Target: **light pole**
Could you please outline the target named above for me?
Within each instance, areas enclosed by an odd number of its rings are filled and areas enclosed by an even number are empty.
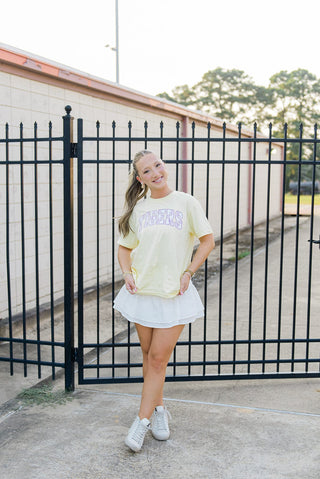
[[[119,21],[118,4],[118,0],[115,0],[115,16],[116,36],[116,46],[112,47],[108,44],[104,46],[107,48],[109,48],[116,53],[116,83],[119,84]]]
[[[119,84],[119,19],[118,4],[118,0],[115,0],[115,8],[116,28],[116,83]]]

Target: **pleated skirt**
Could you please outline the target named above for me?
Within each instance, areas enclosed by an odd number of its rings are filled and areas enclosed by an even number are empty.
[[[164,298],[156,296],[135,294],[130,294],[124,285],[119,292],[114,301],[114,309],[120,312],[124,318],[131,322],[137,323],[144,326],[152,328],[169,328],[178,325],[193,323],[198,318],[203,317],[204,309],[200,296],[194,285],[190,282],[189,288],[183,295],[179,295],[172,298]]]

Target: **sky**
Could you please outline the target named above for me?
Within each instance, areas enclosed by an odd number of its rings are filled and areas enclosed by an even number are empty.
[[[120,84],[147,94],[154,95],[164,91],[171,92],[174,87],[185,84],[192,86],[201,80],[203,74],[218,67],[229,69],[235,68],[245,71],[257,84],[267,86],[270,77],[282,70],[306,69],[320,78],[319,43],[319,26],[320,0],[118,0],[119,12],[119,54]],[[26,51],[112,82],[116,81],[115,52],[104,45],[115,46],[115,0],[56,0],[52,3],[41,0],[13,0],[2,5],[2,18],[0,34],[0,42]]]

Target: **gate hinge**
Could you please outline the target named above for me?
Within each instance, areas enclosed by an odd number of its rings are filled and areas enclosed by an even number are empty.
[[[78,362],[78,348],[72,348],[71,355],[72,353],[72,362]]]
[[[70,154],[71,158],[77,158],[78,156],[77,148],[78,144],[76,143],[70,143],[70,150],[71,150]]]

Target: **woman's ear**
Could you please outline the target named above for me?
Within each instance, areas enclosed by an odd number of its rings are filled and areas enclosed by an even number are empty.
[[[144,185],[139,176],[137,174],[136,178],[139,183],[140,181],[142,188]]]

